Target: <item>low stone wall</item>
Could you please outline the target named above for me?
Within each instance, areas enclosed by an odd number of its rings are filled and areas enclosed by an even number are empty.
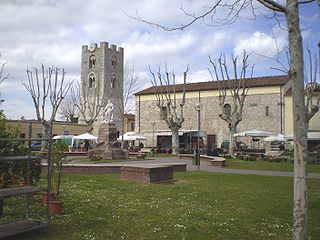
[[[143,183],[147,184],[150,183],[164,183],[173,182],[173,167],[171,166],[167,166],[143,165],[137,166],[139,165],[135,166],[125,166],[121,167],[121,178],[127,180]]]
[[[75,165],[69,166],[63,166],[63,173],[80,174],[119,174],[121,169],[121,166],[89,166]],[[42,172],[46,172],[47,170],[47,166],[42,166]]]
[[[108,165],[88,164],[76,164],[72,165],[64,165],[63,168],[63,173],[80,174],[117,174],[121,173],[121,167],[126,166],[124,165]],[[180,163],[173,163],[171,164],[161,164],[161,166],[167,166],[172,167],[174,172],[186,172],[186,164]],[[43,165],[42,168],[42,172],[46,172],[47,170],[47,165]],[[149,165],[152,166],[152,164]]]

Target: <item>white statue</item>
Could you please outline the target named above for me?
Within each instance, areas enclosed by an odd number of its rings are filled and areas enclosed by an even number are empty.
[[[111,122],[113,119],[113,103],[109,100],[111,99],[109,99],[107,104],[104,109],[104,121],[107,122]]]

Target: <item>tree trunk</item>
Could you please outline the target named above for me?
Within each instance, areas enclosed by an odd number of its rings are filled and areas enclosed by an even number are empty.
[[[229,155],[233,157],[234,155],[234,149],[236,146],[235,138],[234,135],[236,132],[236,128],[233,123],[231,127],[230,125],[229,132],[230,130],[229,143]]]
[[[50,137],[50,124],[49,124],[46,122],[42,122],[42,130],[43,134],[42,132],[43,136],[41,137],[45,138],[45,139]],[[47,146],[47,141],[45,140],[43,140],[41,144],[43,149],[44,148]]]
[[[172,154],[174,155],[179,153],[179,138],[178,131],[180,130],[176,129],[171,129],[172,135]]]
[[[304,69],[303,59],[303,52],[301,31],[299,25],[298,0],[293,0],[291,1],[287,1],[287,7],[286,16],[288,28],[289,45],[290,55],[290,77],[293,82],[293,92],[292,96],[293,100],[294,142],[294,192],[293,227],[292,239],[296,240],[307,239],[307,207],[308,203],[306,175],[307,175],[306,169],[307,159],[307,130],[305,104],[304,82],[303,67]]]

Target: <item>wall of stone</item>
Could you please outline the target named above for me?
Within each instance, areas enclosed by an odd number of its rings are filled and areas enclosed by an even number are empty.
[[[280,94],[274,93],[272,94],[264,94],[248,95],[246,99],[243,111],[243,119],[238,126],[238,132],[256,129],[273,132],[274,133],[279,133],[281,129],[281,121],[284,122],[284,110],[282,109],[282,118],[281,115],[281,108],[284,106],[280,104]],[[229,131],[226,122],[219,118],[219,100],[217,96],[208,96],[204,97],[199,97],[203,107],[201,111],[201,130],[206,131],[207,134],[216,134],[217,146],[220,146],[222,141],[229,139]],[[149,136],[153,129],[152,123],[155,123],[154,129],[159,130],[169,130],[165,122],[160,119],[160,112],[154,100],[139,101],[137,96],[136,107],[136,131],[147,132]],[[195,109],[195,105],[199,102],[198,98],[187,98],[185,103],[184,114],[185,122],[184,122],[181,130],[197,130],[197,112]],[[232,105],[230,98],[226,101]],[[266,113],[266,107],[268,107],[268,117]]]

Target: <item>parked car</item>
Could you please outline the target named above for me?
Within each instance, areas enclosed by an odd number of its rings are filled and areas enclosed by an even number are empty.
[[[35,142],[31,144],[30,149],[32,151],[40,151],[42,146],[42,143],[40,142]]]

